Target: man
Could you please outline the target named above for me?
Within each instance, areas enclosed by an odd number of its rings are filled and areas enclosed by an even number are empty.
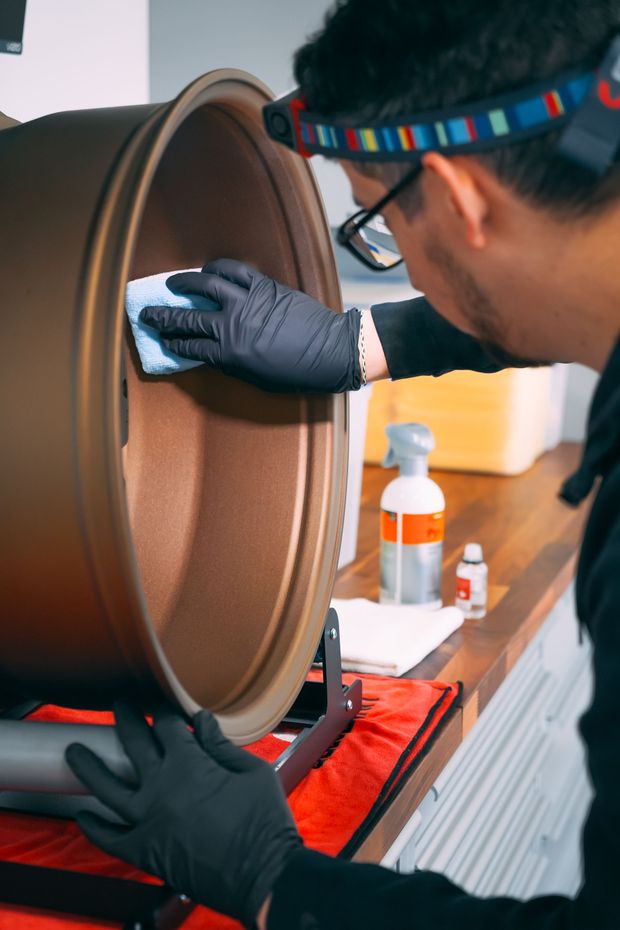
[[[580,723],[595,795],[583,835],[585,882],[574,901],[556,895],[528,901],[476,899],[439,875],[420,871],[407,875],[331,859],[303,848],[272,770],[225,740],[209,713],[196,716],[193,733],[172,710],[160,710],[151,729],[134,708],[118,708],[119,733],[136,769],[136,785],[122,783],[82,746],[68,749],[69,763],[89,788],[129,824],[121,827],[86,814],[80,819],[86,834],[105,849],[161,876],[178,891],[263,930],[355,930],[412,927],[489,930],[618,930],[620,920],[620,711],[615,691],[620,674],[620,283],[616,263],[620,238],[620,167],[614,163],[619,141],[620,58],[607,55],[611,40],[620,29],[620,5],[606,0],[433,0],[350,0],[338,3],[321,32],[296,54],[296,74],[307,109],[341,128],[315,132],[293,115],[296,148],[330,143],[338,152],[358,203],[369,213],[342,227],[341,238],[368,263],[389,261],[400,249],[413,283],[429,298],[340,315],[236,262],[222,261],[175,281],[180,290],[205,293],[222,304],[218,314],[150,308],[143,318],[159,329],[167,346],[272,390],[346,390],[374,378],[436,374],[463,366],[487,372],[517,360],[578,361],[601,372],[582,466],[562,490],[566,500],[577,505],[602,475],[582,548],[577,584],[577,614],[593,639],[595,686],[593,704]],[[444,122],[437,112],[532,86],[546,81],[543,97],[472,112],[464,136],[461,122]],[[593,85],[605,110],[581,110],[575,95],[548,82],[570,68],[589,74],[605,60],[607,69]],[[399,126],[398,118],[433,110],[434,145],[424,145],[426,129],[385,135],[386,159],[377,158],[380,132],[362,138],[350,127]],[[538,133],[526,131],[528,113],[540,112],[542,99],[549,124]],[[386,225],[372,224],[377,202]],[[485,145],[467,145],[487,128]],[[510,125],[513,113],[522,114],[516,129]],[[273,132],[291,130],[277,120]]]

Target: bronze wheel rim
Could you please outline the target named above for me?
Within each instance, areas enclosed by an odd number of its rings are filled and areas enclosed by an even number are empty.
[[[302,160],[271,145],[262,132],[261,107],[270,95],[256,80],[239,72],[215,72],[198,80],[169,106],[102,111],[100,128],[94,115],[65,119],[64,130],[82,136],[95,161],[113,129],[119,133],[115,159],[100,157],[101,171],[90,187],[80,181],[88,237],[86,255],[64,258],[75,279],[75,303],[64,333],[71,336],[72,385],[55,391],[63,436],[72,438],[70,452],[48,434],[58,460],[73,472],[56,483],[66,509],[65,524],[56,513],[52,524],[76,558],[59,557],[68,617],[63,620],[57,581],[50,585],[49,612],[61,626],[55,636],[42,612],[42,596],[28,595],[25,562],[32,551],[31,569],[50,582],[50,570],[43,565],[45,528],[29,543],[23,531],[6,575],[12,589],[3,616],[9,642],[3,658],[8,698],[26,693],[57,703],[105,707],[119,694],[136,697],[148,707],[164,694],[190,714],[203,705],[215,709],[226,732],[239,743],[255,740],[278,723],[298,693],[313,658],[332,590],[341,526],[346,458],[345,398],[270,395],[202,367],[173,377],[151,378],[143,374],[130,340],[124,341],[123,291],[127,280],[164,270],[194,266],[223,255],[251,261],[266,273],[309,292],[336,310],[339,294],[326,223],[311,174]],[[121,452],[121,355],[127,366],[129,421],[125,484]],[[10,507],[7,534],[33,519],[33,504],[20,494]],[[33,450],[33,442],[16,443],[6,477],[10,483]],[[22,365],[47,365],[44,346],[32,346]],[[4,132],[0,136],[0,164],[12,165],[10,146],[3,150]],[[48,475],[37,503],[49,498],[56,484]],[[7,376],[9,389],[20,390],[14,362]],[[51,297],[52,308],[60,320],[67,306]],[[37,138],[36,126],[30,123],[23,148]],[[40,340],[48,336],[44,313],[40,313]],[[14,244],[13,256],[24,271],[27,264]],[[35,428],[37,416],[34,403],[25,413]]]

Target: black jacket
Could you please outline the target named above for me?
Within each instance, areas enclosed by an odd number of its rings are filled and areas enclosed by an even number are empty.
[[[620,930],[620,704],[615,688],[620,685],[620,341],[603,372],[591,409],[586,447],[579,471],[565,483],[561,496],[569,503],[577,506],[591,490],[598,476],[603,476],[583,539],[576,588],[578,617],[592,637],[595,687],[592,704],[579,724],[586,745],[594,798],[582,836],[585,880],[575,900],[553,895],[523,902],[506,898],[481,899],[471,896],[439,874],[422,871],[401,875],[374,865],[356,864],[303,849],[294,855],[276,885],[269,914],[268,930],[469,930]],[[443,320],[424,299],[380,306],[372,311],[393,378],[427,374],[438,375],[453,369],[497,371],[507,359],[492,358],[481,345]]]

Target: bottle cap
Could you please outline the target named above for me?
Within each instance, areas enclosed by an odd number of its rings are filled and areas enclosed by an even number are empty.
[[[426,425],[417,423],[405,423],[403,424],[390,424],[384,429],[390,444],[386,457],[383,462],[383,467],[390,467],[418,457],[426,458],[435,446],[434,438],[431,431]]]
[[[465,547],[463,559],[465,562],[476,563],[481,563],[483,560],[483,553],[482,546],[477,543],[468,543]]]

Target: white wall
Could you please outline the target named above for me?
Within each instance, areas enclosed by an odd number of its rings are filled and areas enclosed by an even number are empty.
[[[21,121],[64,109],[75,109],[148,102],[148,0],[28,0],[24,26],[23,51],[21,55],[0,54],[0,110]]]
[[[151,100],[156,101],[170,99],[197,76],[217,68],[238,68],[249,71],[265,83],[278,95],[293,88],[292,55],[308,35],[320,28],[326,10],[332,5],[331,0],[228,0],[224,3],[219,0],[150,0],[150,74]],[[332,226],[339,223],[355,209],[345,177],[337,166],[316,158],[312,162],[317,174]]]

